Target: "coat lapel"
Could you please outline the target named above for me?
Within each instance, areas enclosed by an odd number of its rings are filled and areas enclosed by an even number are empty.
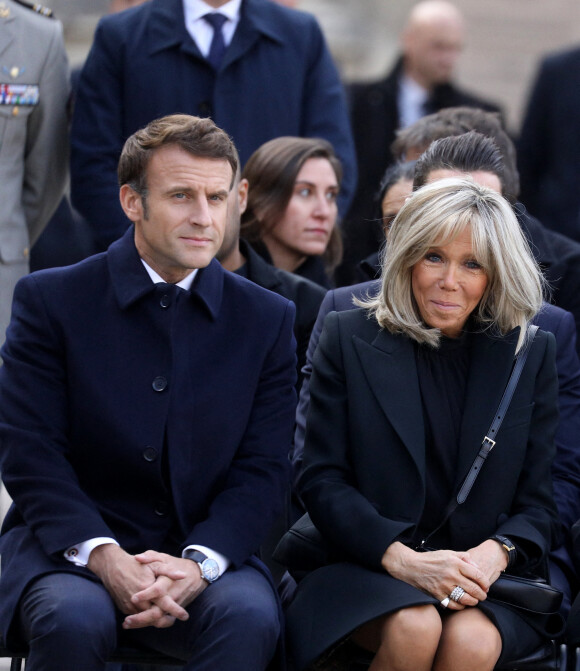
[[[508,381],[512,369],[519,332],[518,327],[504,337],[493,337],[480,332],[472,335],[470,362],[466,393],[465,405],[460,435],[460,445],[458,457],[458,467],[456,473],[456,488],[461,485],[479,450],[482,442],[490,426]]]
[[[231,43],[225,53],[221,69],[227,68],[230,64],[243,57],[262,36],[274,42],[284,43],[285,39],[284,26],[271,20],[270,16],[266,13],[262,3],[255,0],[243,0],[241,7],[241,17]]]
[[[404,337],[393,336],[381,329],[372,344],[353,335],[353,343],[369,386],[388,420],[413,458],[422,477],[425,470],[425,436],[422,406],[418,381],[414,349],[411,341]]]

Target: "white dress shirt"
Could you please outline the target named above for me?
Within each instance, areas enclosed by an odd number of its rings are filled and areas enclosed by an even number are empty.
[[[407,76],[403,75],[399,82],[398,106],[399,120],[399,128],[406,128],[425,116],[425,110],[424,106],[428,99],[429,95],[428,91],[413,80]]]
[[[202,17],[209,13],[219,13],[225,16],[226,20],[222,28],[222,32],[226,48],[231,42],[240,18],[240,12],[241,0],[231,0],[217,9],[213,8],[202,0],[183,0],[185,21],[186,28],[193,39],[196,43],[201,53],[204,57],[208,56],[214,33],[212,26],[206,21]]]

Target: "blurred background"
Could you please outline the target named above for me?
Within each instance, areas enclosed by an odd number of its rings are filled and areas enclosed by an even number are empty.
[[[466,50],[459,62],[457,82],[464,87],[499,102],[506,112],[508,126],[512,133],[518,133],[523,108],[540,56],[547,52],[580,43],[580,1],[571,0],[455,0],[455,4],[465,15],[468,31]],[[297,0],[296,7],[317,15],[345,82],[378,79],[391,65],[398,48],[398,35],[415,0]],[[81,64],[90,46],[97,19],[108,10],[109,0],[44,0],[63,23],[71,65]]]

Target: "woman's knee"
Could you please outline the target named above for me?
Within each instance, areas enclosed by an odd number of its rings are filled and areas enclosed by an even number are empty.
[[[388,617],[383,632],[391,638],[394,636],[402,640],[407,640],[411,642],[415,645],[420,641],[428,645],[437,645],[441,636],[442,630],[442,625],[441,618],[434,606],[428,605],[402,609]]]
[[[443,631],[434,669],[448,670],[467,668],[466,664],[473,671],[493,669],[501,653],[502,645],[500,633],[493,623],[479,610],[467,609],[450,615],[443,624]]]
[[[436,649],[441,635],[441,618],[433,606],[428,605],[402,609],[390,615],[376,619],[360,627],[352,636],[353,642],[373,652],[379,651],[381,647],[391,649],[408,649],[417,650],[418,646],[431,652]]]

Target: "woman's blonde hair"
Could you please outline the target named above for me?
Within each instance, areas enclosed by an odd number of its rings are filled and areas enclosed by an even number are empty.
[[[391,228],[382,264],[381,289],[377,296],[358,301],[358,304],[368,309],[382,327],[394,333],[403,333],[418,342],[437,346],[441,335],[440,330],[430,327],[423,322],[412,291],[412,269],[431,248],[448,244],[466,228],[470,228],[475,259],[482,267],[489,279],[480,303],[471,315],[480,328],[504,335],[518,325],[521,329],[517,349],[523,344],[528,323],[541,307],[543,297],[544,279],[509,203],[501,195],[466,178],[450,178],[436,181],[419,189],[407,201],[398,214]]]

